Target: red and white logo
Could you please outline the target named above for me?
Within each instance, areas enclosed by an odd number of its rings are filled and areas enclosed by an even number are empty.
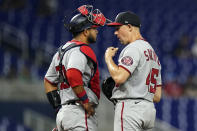
[[[130,56],[126,56],[121,59],[121,63],[127,66],[131,66],[133,64],[133,60]]]

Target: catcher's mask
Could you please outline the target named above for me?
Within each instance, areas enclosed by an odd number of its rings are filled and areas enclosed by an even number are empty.
[[[83,5],[78,8],[77,7],[77,11],[80,12],[74,16],[70,21],[69,23],[66,23],[66,21],[64,21],[64,26],[71,32],[80,32],[86,29],[91,28],[95,28],[100,26],[104,26],[106,23],[106,22],[110,22],[110,20],[106,19],[104,15],[103,15],[99,9],[97,9],[93,10],[93,6],[91,5]]]

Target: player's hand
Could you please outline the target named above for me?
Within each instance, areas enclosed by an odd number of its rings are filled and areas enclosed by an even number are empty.
[[[88,103],[83,104],[83,106],[87,114],[88,119],[89,117],[94,115],[95,113],[95,111],[91,103],[88,102]]]
[[[106,61],[110,58],[114,57],[116,53],[118,50],[119,49],[114,47],[111,47],[107,48],[107,49],[105,53],[105,59]]]
[[[55,128],[53,128],[52,131],[58,131],[57,127]]]

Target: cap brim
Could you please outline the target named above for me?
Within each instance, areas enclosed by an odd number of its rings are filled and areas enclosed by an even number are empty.
[[[118,26],[123,25],[123,24],[115,22],[111,22],[113,23],[108,23],[107,26]]]

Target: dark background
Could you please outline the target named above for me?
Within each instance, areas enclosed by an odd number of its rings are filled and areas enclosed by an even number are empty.
[[[53,123],[55,119],[52,109],[46,99],[43,87],[43,79],[50,63],[53,55],[57,50],[59,46],[72,38],[69,32],[64,28],[63,23],[65,15],[67,21],[72,15],[74,10],[78,7],[85,4],[91,4],[96,8],[100,9],[103,14],[109,19],[113,20],[119,12],[131,10],[141,18],[142,26],[141,31],[144,38],[152,45],[160,60],[162,67],[163,93],[161,102],[155,105],[157,109],[157,118],[183,131],[197,131],[197,98],[196,100],[197,92],[197,36],[197,0],[104,0],[0,0],[0,131],[32,131],[37,129],[33,124],[29,125],[25,122],[26,118],[24,112],[28,110],[41,114],[39,117],[48,117],[44,121],[51,119]],[[97,42],[91,45],[97,56],[101,78],[101,81],[109,75],[104,60],[104,53],[107,47],[111,46],[120,47],[119,54],[123,47],[113,34],[114,28],[101,27],[99,31]],[[100,112],[102,110],[107,114],[107,110],[114,107],[111,105],[107,107],[101,105],[109,105],[108,101],[102,97]],[[113,126],[113,109],[112,111],[108,128],[100,126],[100,130],[112,130]],[[102,113],[99,113],[100,119],[104,118]],[[39,131],[44,131],[44,128],[39,127]],[[117,55],[114,59],[117,63]],[[34,123],[39,123],[36,119]]]

